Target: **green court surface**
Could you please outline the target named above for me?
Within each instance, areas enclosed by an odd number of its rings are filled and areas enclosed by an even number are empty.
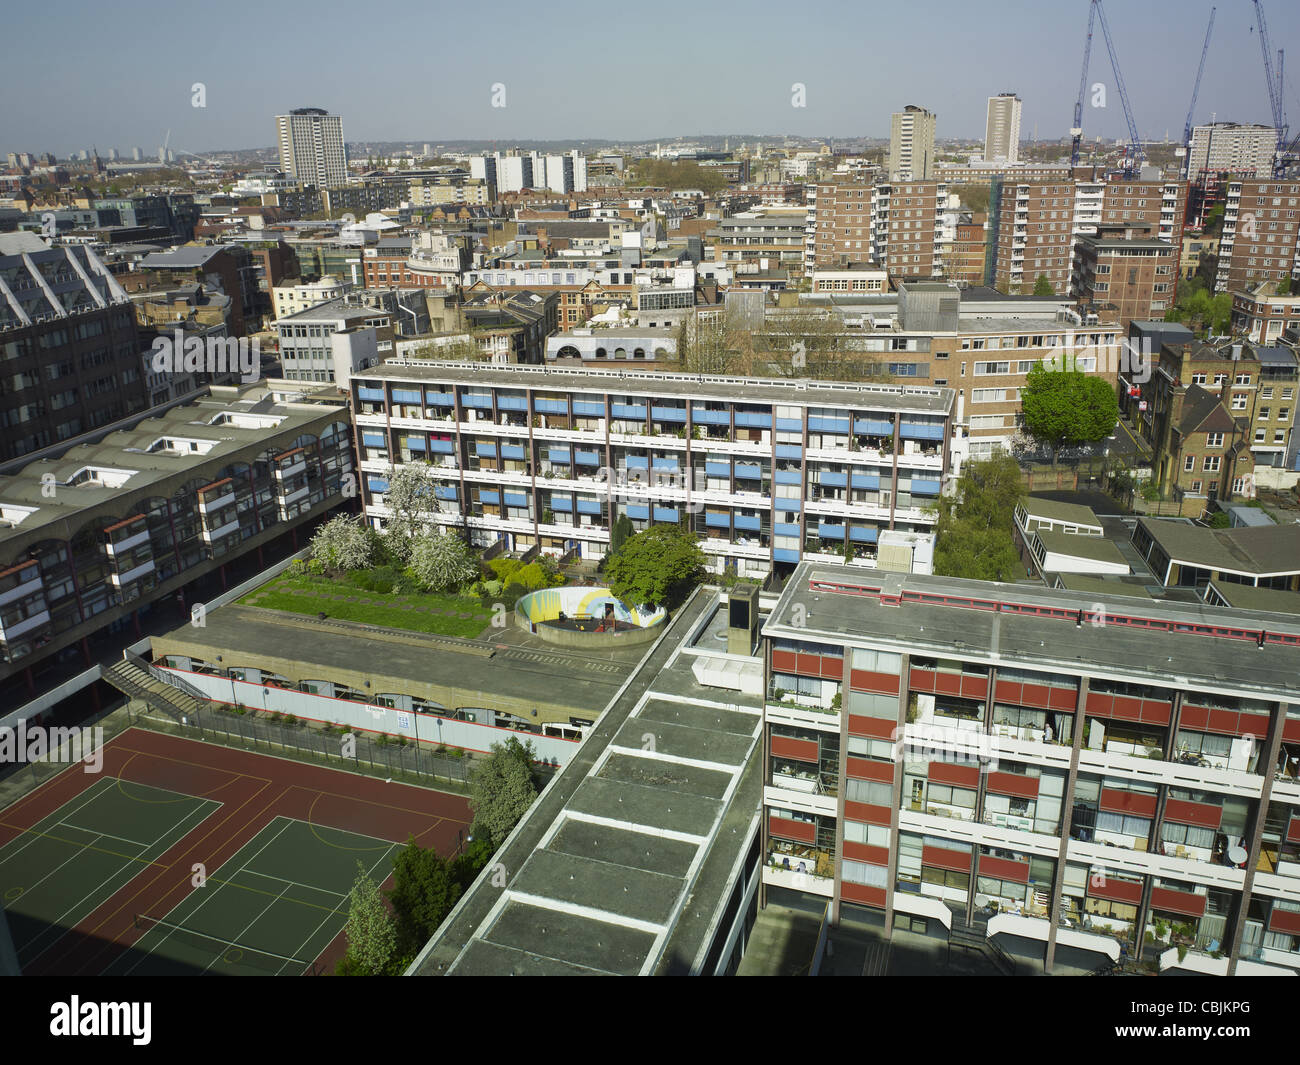
[[[143,936],[105,971],[109,975],[176,975],[202,973],[218,975],[300,975],[311,971],[315,960],[346,923],[349,895],[360,862],[376,883],[382,883],[391,870],[391,857],[400,844],[278,816],[217,871],[207,870],[207,881],[168,913],[142,915]]]
[[[21,966],[35,958],[136,876],[147,871],[151,864],[221,805],[216,802],[105,776],[0,849],[0,890]]]

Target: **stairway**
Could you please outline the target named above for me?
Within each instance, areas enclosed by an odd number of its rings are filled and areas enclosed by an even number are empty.
[[[949,948],[954,946],[969,950],[982,955],[1001,975],[1014,976],[1017,971],[1015,961],[990,938],[986,934],[985,929],[968,926],[954,913],[952,928],[949,934]]]
[[[179,723],[184,719],[195,720],[201,705],[200,701],[176,686],[160,680],[145,667],[127,659],[123,659],[104,669],[103,679],[128,697],[143,701],[153,709],[171,717]]]

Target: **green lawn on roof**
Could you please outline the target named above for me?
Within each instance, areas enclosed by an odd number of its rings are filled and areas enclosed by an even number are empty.
[[[323,612],[330,618],[397,629],[468,638],[477,637],[489,623],[492,614],[477,599],[451,595],[427,593],[404,595],[366,591],[343,581],[321,576],[281,577],[239,599],[241,604],[313,616]],[[347,599],[330,599],[329,595],[344,595]],[[471,614],[470,618],[460,618],[459,614]],[[401,609],[408,604],[415,609]]]

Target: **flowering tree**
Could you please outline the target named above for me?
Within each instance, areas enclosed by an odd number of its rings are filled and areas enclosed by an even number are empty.
[[[358,518],[344,515],[334,518],[320,527],[310,542],[311,556],[329,570],[348,571],[365,568],[372,564],[375,544],[372,532]]]
[[[409,561],[416,539],[426,532],[432,524],[432,515],[435,509],[435,495],[431,464],[423,461],[412,461],[395,469],[390,467],[386,475],[388,489],[384,494],[391,516],[386,527],[387,545],[391,554],[401,561]]]
[[[479,574],[479,564],[472,551],[461,537],[450,533],[434,533],[420,536],[415,540],[411,550],[410,569],[421,585],[431,591],[446,591],[455,589],[475,579]]]

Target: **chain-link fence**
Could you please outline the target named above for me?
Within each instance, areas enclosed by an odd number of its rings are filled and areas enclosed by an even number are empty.
[[[271,715],[235,712],[204,707],[183,725],[168,721],[150,720],[150,727],[243,748],[285,754],[299,760],[427,785],[435,781],[448,781],[468,785],[469,759],[440,755],[427,744],[392,739],[382,742],[374,735],[335,727],[328,731],[292,721],[276,720]]]

